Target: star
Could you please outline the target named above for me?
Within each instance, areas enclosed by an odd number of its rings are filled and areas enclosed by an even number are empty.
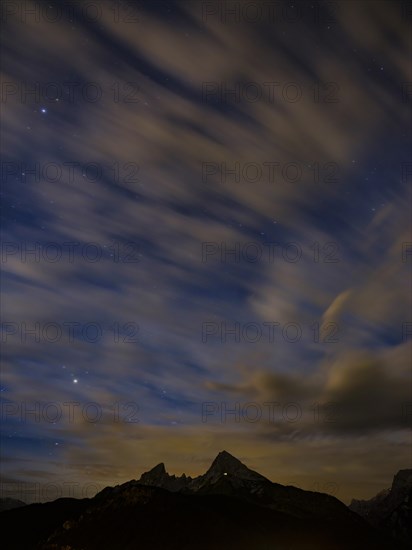
[[[41,112],[44,114],[47,113],[47,109],[45,108],[41,108]]]
[[[78,383],[78,379],[74,378],[76,379],[73,379],[73,383],[76,384]]]

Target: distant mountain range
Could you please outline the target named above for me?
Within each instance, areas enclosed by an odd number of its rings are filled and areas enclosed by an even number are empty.
[[[138,481],[134,480],[115,487],[107,487],[91,499],[59,499],[53,502],[29,505],[2,512],[2,540],[8,550],[229,550],[387,550],[407,548],[410,534],[404,523],[410,516],[410,488],[411,470],[402,470],[397,476],[390,492],[369,501],[353,501],[350,509],[333,496],[273,483],[225,451],[221,451],[206,473],[195,478],[169,475],[162,463],[142,475]],[[375,504],[369,504],[377,499],[380,509],[387,511],[379,515]]]

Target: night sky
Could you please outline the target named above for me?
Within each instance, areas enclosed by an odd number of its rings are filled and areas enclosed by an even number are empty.
[[[27,501],[55,499],[59,496],[91,496],[106,486],[126,482],[162,461],[171,474],[202,474],[223,448],[273,481],[331,493],[343,500],[369,498],[388,485],[398,469],[411,467],[411,201],[411,100],[412,94],[410,8],[398,1],[289,2],[191,2],[4,2],[2,9],[2,253],[2,494]]]

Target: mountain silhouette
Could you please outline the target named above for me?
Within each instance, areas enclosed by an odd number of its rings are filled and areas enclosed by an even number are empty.
[[[59,499],[53,502],[29,505],[22,508],[0,512],[3,523],[2,538],[8,550],[141,550],[221,550],[231,548],[239,550],[378,550],[401,549],[403,543],[380,531],[333,496],[274,483],[248,467],[226,451],[221,451],[205,473],[197,477],[168,475],[164,463],[159,464],[135,480],[113,487],[107,487],[90,499]]]
[[[166,471],[164,463],[160,463],[151,470],[143,474],[137,483],[145,485],[163,488],[173,492],[177,491],[186,493],[197,492],[201,490],[206,490],[226,477],[230,480],[231,484],[239,486],[248,481],[261,482],[270,482],[261,475],[249,469],[240,461],[226,451],[222,451],[217,456],[206,473],[195,478],[188,477],[184,474],[179,477],[169,475]]]
[[[391,536],[401,542],[412,542],[412,469],[405,469],[398,472],[394,477],[391,488],[383,490],[370,500],[359,500],[353,499],[349,507],[367,520],[370,524]]]

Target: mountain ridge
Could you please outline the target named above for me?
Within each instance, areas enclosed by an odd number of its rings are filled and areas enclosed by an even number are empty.
[[[250,469],[238,459],[224,450],[216,456],[208,470],[204,473],[194,478],[185,475],[184,473],[180,476],[170,475],[166,470],[164,463],[160,463],[149,471],[143,473],[137,482],[144,485],[160,487],[172,491],[177,491],[196,492],[208,485],[217,483],[223,476],[229,476],[235,479],[239,479],[253,481],[271,482],[260,474]]]
[[[142,549],[162,548],[162,550],[220,550],[235,547],[239,550],[278,548],[293,550],[382,550],[403,549],[403,543],[394,541],[393,537],[379,531],[333,496],[274,483],[251,469],[226,451],[220,451],[206,472],[196,477],[169,475],[163,461],[142,474],[139,480],[132,480],[120,485],[105,488],[91,499],[62,499],[44,504],[34,504],[18,509],[2,512],[4,528],[3,536],[6,540],[8,550],[60,550],[69,548],[73,550],[135,550],[137,544]],[[397,481],[402,484],[402,474]]]

